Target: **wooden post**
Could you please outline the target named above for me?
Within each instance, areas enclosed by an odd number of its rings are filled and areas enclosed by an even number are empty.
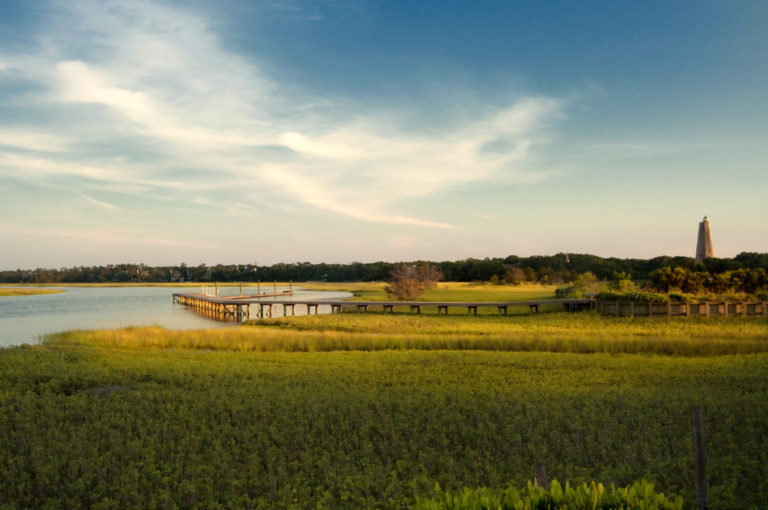
[[[534,469],[535,479],[537,484],[545,490],[549,490],[548,480],[547,476],[546,465],[542,463],[536,465]]]
[[[704,444],[703,425],[703,410],[699,405],[692,408],[693,413],[694,429],[694,455],[696,474],[696,487],[697,501],[699,510],[706,510],[707,506],[707,496],[708,490],[706,478],[706,456]]]
[[[258,280],[257,283],[257,295],[261,296],[260,287],[260,280]]]
[[[215,296],[218,297],[219,295],[218,286],[218,282],[215,282]]]
[[[242,296],[242,280],[239,284],[239,295]]]

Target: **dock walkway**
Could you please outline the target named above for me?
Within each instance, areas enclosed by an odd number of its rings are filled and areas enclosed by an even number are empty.
[[[283,316],[288,316],[289,309],[291,315],[295,315],[295,306],[307,306],[307,315],[317,314],[319,305],[331,306],[331,313],[342,313],[344,308],[356,310],[358,312],[369,312],[371,309],[394,313],[396,307],[409,308],[412,313],[421,313],[422,308],[429,307],[436,308],[438,313],[447,315],[449,308],[466,308],[468,314],[477,315],[478,308],[496,308],[498,315],[507,315],[509,308],[514,306],[523,307],[528,306],[529,313],[538,313],[541,306],[548,305],[557,305],[569,312],[594,309],[594,301],[589,299],[553,299],[530,301],[488,302],[438,302],[416,301],[367,301],[311,300],[295,300],[263,299],[269,297],[278,297],[289,294],[271,294],[267,295],[219,297],[198,293],[173,293],[173,302],[220,314],[224,318],[234,318],[238,321],[250,318],[250,306],[257,305],[257,318],[271,318],[274,306],[283,306]]]

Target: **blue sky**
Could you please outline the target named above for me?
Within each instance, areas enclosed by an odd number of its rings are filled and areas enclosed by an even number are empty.
[[[709,215],[716,255],[730,257],[742,251],[768,251],[768,59],[768,2],[683,2],[245,1],[3,1],[0,12],[0,269],[139,262],[161,264],[389,261],[559,253],[563,251],[621,257],[694,256],[698,221]]]

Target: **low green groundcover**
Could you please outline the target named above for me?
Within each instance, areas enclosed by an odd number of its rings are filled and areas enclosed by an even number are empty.
[[[684,500],[679,496],[673,500],[660,493],[656,492],[652,483],[642,480],[628,487],[611,487],[607,489],[603,484],[594,482],[571,487],[567,481],[564,487],[555,480],[551,484],[550,489],[546,490],[529,481],[526,490],[520,490],[513,486],[504,489],[494,490],[486,488],[474,489],[465,488],[461,493],[442,492],[437,486],[435,499],[419,499],[415,509],[420,510],[524,510],[542,509],[561,510],[598,510],[621,509],[668,510],[682,510]]]

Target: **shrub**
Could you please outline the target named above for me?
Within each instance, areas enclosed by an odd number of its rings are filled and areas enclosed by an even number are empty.
[[[668,301],[667,296],[662,294],[647,292],[627,292],[623,293],[613,292],[602,292],[596,295],[596,299],[603,301],[622,301],[645,302],[664,303]]]
[[[694,295],[685,293],[681,292],[670,292],[668,295],[670,301],[681,302],[690,301],[694,301]]]
[[[503,279],[506,284],[518,285],[526,281],[526,272],[521,269],[517,267],[513,267],[505,272],[504,279]]]
[[[588,271],[577,276],[571,287],[556,290],[556,298],[584,298],[597,293],[603,288],[603,283],[591,272]]]
[[[391,280],[385,290],[388,294],[393,295],[398,299],[412,299],[417,297],[425,291],[436,287],[438,281],[442,279],[443,275],[436,267],[426,263],[419,266],[403,264],[397,264],[390,272]]]
[[[608,285],[608,288],[613,291],[622,292],[634,292],[636,289],[636,285],[631,279],[631,275],[625,272],[614,272],[613,276],[611,280]]]

